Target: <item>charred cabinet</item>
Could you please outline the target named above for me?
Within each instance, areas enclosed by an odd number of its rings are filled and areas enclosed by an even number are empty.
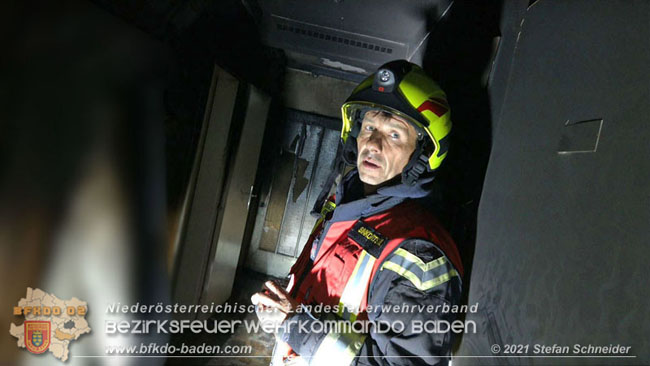
[[[294,110],[288,108],[284,114],[284,127],[281,133],[281,137],[271,148],[271,166],[261,169],[261,193],[249,258],[249,265],[257,271],[280,277],[286,275],[308,239],[316,220],[310,213],[332,167],[340,136],[338,120]]]

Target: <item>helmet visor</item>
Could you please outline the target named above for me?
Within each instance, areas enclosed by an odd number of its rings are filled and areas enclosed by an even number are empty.
[[[356,137],[362,121],[366,113],[370,111],[377,110],[389,113],[398,117],[408,122],[415,128],[418,135],[418,144],[423,144],[423,153],[428,157],[432,156],[439,148],[428,130],[422,126],[422,124],[406,114],[392,108],[382,105],[366,102],[345,103],[342,108],[342,113],[343,121],[341,133],[341,139],[345,142],[348,136],[352,134],[352,137]]]

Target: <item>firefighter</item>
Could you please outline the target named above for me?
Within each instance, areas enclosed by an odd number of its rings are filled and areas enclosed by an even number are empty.
[[[319,203],[321,215],[300,256],[290,271],[290,282],[286,289],[271,281],[267,282],[263,291],[253,295],[251,300],[257,307],[260,320],[278,326],[272,365],[432,365],[448,363],[453,333],[429,327],[424,331],[420,325],[454,321],[456,315],[448,310],[460,302],[462,265],[455,243],[424,203],[431,190],[435,172],[447,154],[451,120],[445,93],[419,66],[403,60],[388,62],[356,87],[342,107],[341,147],[338,154],[341,160],[356,167],[343,176],[334,195]],[[334,328],[332,320],[356,326]]]

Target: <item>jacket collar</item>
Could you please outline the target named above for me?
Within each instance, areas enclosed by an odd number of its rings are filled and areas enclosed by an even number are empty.
[[[417,181],[415,186],[409,186],[400,182],[396,184],[382,187],[378,189],[376,193],[364,197],[363,188],[363,183],[359,180],[358,169],[354,169],[344,176],[341,182],[337,187],[336,196],[336,207],[331,221],[346,221],[371,216],[389,209],[403,202],[408,199],[416,199],[426,197],[432,191],[432,186],[433,176],[427,177],[423,177]]]

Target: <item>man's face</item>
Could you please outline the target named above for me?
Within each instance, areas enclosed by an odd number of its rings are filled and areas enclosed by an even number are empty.
[[[363,183],[374,186],[379,185],[399,175],[407,164],[416,147],[417,139],[417,133],[414,127],[400,117],[379,111],[370,111],[365,114],[357,140],[358,153],[357,164],[360,178]]]

